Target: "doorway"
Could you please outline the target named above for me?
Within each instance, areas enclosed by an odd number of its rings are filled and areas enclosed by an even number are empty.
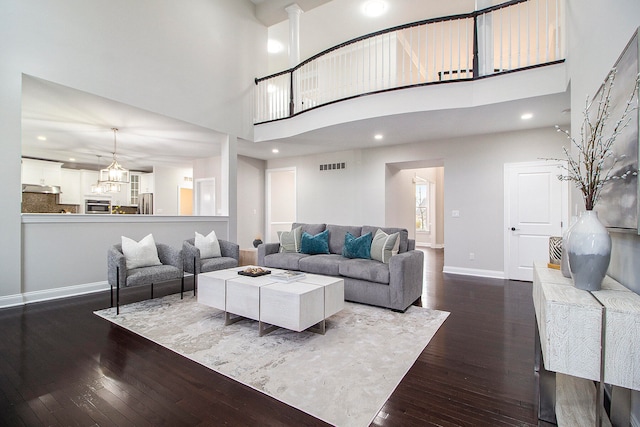
[[[195,183],[195,207],[196,215],[201,216],[216,216],[216,201],[215,178],[204,178],[202,179],[197,179]]]
[[[387,201],[385,205],[385,225],[404,228],[408,230],[410,239],[415,239],[416,246],[440,249],[444,248],[444,168],[442,159],[387,164],[385,196]]]
[[[193,215],[193,189],[185,187],[178,187],[178,199],[179,215],[189,216]]]
[[[278,241],[278,231],[289,231],[292,224],[297,220],[297,201],[296,192],[297,188],[296,179],[296,168],[283,168],[279,169],[270,169],[266,170],[266,211],[265,242],[274,242]]]
[[[415,236],[416,246],[423,247],[435,247],[437,241],[436,237],[437,233],[436,194],[436,182],[421,176],[416,173],[413,179],[414,188],[415,226]]]

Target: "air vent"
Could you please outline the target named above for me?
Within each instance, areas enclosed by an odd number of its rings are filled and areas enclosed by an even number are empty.
[[[319,170],[322,171],[328,171],[346,169],[346,163],[342,162],[341,163],[337,163],[323,164],[319,165]]]

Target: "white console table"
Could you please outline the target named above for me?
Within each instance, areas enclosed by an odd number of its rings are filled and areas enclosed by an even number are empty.
[[[601,384],[605,383],[635,390],[640,389],[640,351],[636,351],[640,343],[640,295],[636,294],[609,277],[604,279],[601,291],[589,292],[576,289],[571,280],[564,277],[560,271],[547,268],[546,264],[534,263],[533,296],[539,339],[539,348],[544,366],[543,370],[575,377],[566,381],[562,379],[559,384],[581,384],[575,379],[581,379],[598,381],[598,395],[590,403],[582,415],[576,413],[576,400],[572,400],[570,412],[553,402],[559,423],[581,420],[579,425],[587,425],[582,417],[592,420],[588,424],[598,424],[600,406],[595,403],[601,400]],[[553,400],[559,404],[568,400],[558,388],[558,398]],[[587,380],[586,385],[593,384]]]

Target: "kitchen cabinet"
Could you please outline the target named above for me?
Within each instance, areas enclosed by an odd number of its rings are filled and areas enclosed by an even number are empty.
[[[140,179],[140,188],[139,193],[154,193],[154,188],[155,184],[154,173],[147,173],[145,174],[141,174]]]
[[[91,190],[91,186],[96,184],[98,180],[99,176],[98,171],[82,170],[80,173],[80,178],[81,192],[83,197],[92,194]]]
[[[55,186],[61,186],[61,167],[63,163],[57,162],[22,158],[22,177],[21,182],[24,184],[29,184]]]
[[[112,206],[126,206],[130,205],[129,183],[125,183],[120,185],[120,191],[118,192],[109,193],[112,198]]]
[[[81,205],[83,202],[83,194],[81,184],[81,171],[63,168],[61,170],[61,190],[62,192],[59,197],[59,204]]]

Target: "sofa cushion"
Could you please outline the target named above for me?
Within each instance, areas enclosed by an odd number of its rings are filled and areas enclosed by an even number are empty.
[[[398,253],[402,253],[408,251],[408,233],[407,229],[402,228],[386,227],[364,226],[362,228],[362,234],[366,234],[367,232],[371,232],[374,237],[378,229],[383,231],[388,234],[399,233],[399,240]]]
[[[371,259],[371,251],[372,237],[371,232],[359,237],[354,237],[350,232],[346,232],[342,254],[345,258],[354,258]]]
[[[183,273],[182,269],[179,269],[171,265],[157,265],[155,266],[144,267],[127,270],[126,286],[147,285],[153,283],[157,283],[177,279],[182,277]]]
[[[302,227],[297,227],[289,231],[282,231],[278,232],[278,236],[280,244],[280,252],[294,252],[292,253],[300,252],[300,247],[302,231]]]
[[[301,259],[299,263],[299,270],[308,273],[335,276],[339,276],[339,265],[347,259],[340,255],[330,254],[323,254],[319,255],[314,255]]]
[[[297,227],[301,227],[302,228],[302,232],[306,232],[312,235],[316,235],[316,234],[320,233],[326,229],[326,224],[315,224],[297,223],[293,223],[292,225],[292,229],[293,229]]]
[[[358,259],[348,259],[339,263],[339,274],[345,277],[369,281],[384,284],[389,284],[390,278],[389,265],[372,260]]]
[[[347,232],[351,234],[352,236],[357,237],[361,236],[361,227],[357,226],[347,226],[327,224],[326,228],[329,232],[329,253],[335,254],[342,255],[343,245],[344,247],[345,237]]]
[[[329,254],[329,232],[330,231],[326,230],[316,235],[312,235],[306,232],[303,232],[301,242],[301,252],[305,254],[313,255],[318,254]]]
[[[200,272],[202,273],[220,270],[222,269],[233,268],[238,266],[238,262],[235,258],[229,257],[217,257],[213,258],[203,259],[200,268]]]
[[[263,263],[265,267],[285,269],[286,270],[300,270],[299,263],[301,259],[311,256],[306,254],[298,253],[276,253],[264,256]]]
[[[388,234],[379,229],[374,236],[371,247],[371,258],[378,261],[388,264],[398,241],[399,233]]]

